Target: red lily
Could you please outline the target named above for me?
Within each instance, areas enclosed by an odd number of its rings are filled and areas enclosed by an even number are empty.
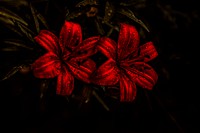
[[[98,68],[92,77],[93,83],[104,86],[111,86],[119,84],[120,88],[120,101],[133,101],[136,96],[136,85],[151,90],[155,84],[157,80],[157,74],[152,67],[147,64],[146,62],[150,61],[155,58],[158,54],[152,42],[148,42],[145,44],[139,47],[139,35],[135,27],[127,24],[120,24],[120,31],[117,45],[114,41],[105,37],[101,39],[98,45],[98,49],[103,53],[109,58],[103,65]]]
[[[83,54],[81,56],[74,53],[75,49],[81,45],[83,46],[89,43],[96,43],[97,40],[98,42],[98,37],[89,38],[85,40],[82,43],[82,33],[80,25],[76,24],[77,23],[67,22],[67,20],[61,30],[59,38],[58,38],[52,33],[46,30],[41,30],[41,31],[38,36],[35,37],[35,41],[38,43],[48,51],[47,53],[35,61],[32,65],[34,75],[38,78],[53,78],[57,76],[57,91],[56,89],[57,94],[66,95],[70,95],[72,92],[74,88],[74,76],[78,79],[79,79],[85,82],[89,83],[89,77],[95,68],[95,65],[93,61],[85,59],[88,57]]]

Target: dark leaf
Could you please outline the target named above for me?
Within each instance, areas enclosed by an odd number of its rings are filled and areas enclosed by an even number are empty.
[[[8,79],[14,75],[22,68],[24,64],[22,64],[17,66],[16,66],[11,69],[1,81],[7,80]]]
[[[35,9],[34,8],[31,3],[30,6],[31,11],[34,21],[37,32],[39,33],[40,29],[38,20]]]
[[[112,17],[113,17],[115,9],[113,5],[109,2],[107,0],[105,7],[105,14],[103,20],[105,22],[109,22]]]
[[[70,20],[75,18],[83,14],[82,12],[71,12],[73,13],[68,13],[66,16],[66,20]]]
[[[119,4],[122,6],[129,7],[127,6],[131,7],[129,6],[136,8],[141,8],[146,6],[146,0],[142,0],[138,1],[134,0],[128,0],[130,1],[125,1],[124,3],[124,1]]]
[[[46,20],[43,16],[43,15],[38,12],[36,8],[34,8],[32,4],[30,4],[32,14],[34,19],[37,32],[39,32],[39,27],[40,29],[39,22],[40,21],[48,30],[49,28],[49,27]],[[31,3],[47,2],[46,4],[45,13],[47,12],[48,6],[49,5],[48,0],[36,0]]]
[[[124,15],[132,20],[142,26],[145,30],[149,32],[149,30],[143,22],[137,18],[131,10],[127,9],[120,9],[116,10],[119,11],[117,12],[123,15]]]
[[[9,52],[13,52],[21,50],[20,49],[16,47],[8,47],[4,48],[1,48],[0,51]]]
[[[99,102],[106,110],[106,111],[110,111],[110,109],[109,108],[99,95],[97,94],[95,90],[93,90],[92,93],[93,95]]]
[[[95,19],[95,22],[97,29],[99,33],[99,34],[104,35],[105,33],[105,31],[104,31],[102,26],[98,19],[99,18]]]
[[[4,17],[12,19],[21,23],[27,26],[28,26],[28,23],[26,22],[20,17],[18,15],[7,9],[6,8],[0,7],[0,17]]]
[[[49,86],[50,81],[46,79],[45,79],[43,80],[42,80],[40,88],[40,98],[42,99],[47,90]]]
[[[98,4],[97,0],[84,0],[80,2],[75,6],[78,7],[90,5],[98,5]]]
[[[114,30],[114,28],[111,28],[107,34],[107,37],[109,37],[112,33]]]
[[[2,3],[3,4],[11,6],[20,8],[22,6],[28,6],[28,1],[26,0],[0,0],[0,5]]]
[[[105,24],[111,28],[116,29],[114,30],[119,31],[119,28],[117,26],[113,26],[112,24],[108,22],[104,22],[102,18],[99,16],[97,16],[97,20],[98,19],[103,21],[101,22]]]
[[[91,90],[93,89],[87,86],[84,86],[83,90],[81,94],[81,96],[76,96],[76,98],[79,102],[79,108],[81,108],[83,104],[87,104],[90,100],[92,93],[93,90]],[[75,96],[74,94],[74,96],[73,99]]]
[[[0,22],[4,24],[4,26],[5,26],[9,29],[16,33],[20,36],[23,36],[21,32],[19,32],[15,25],[14,21],[11,20],[11,19],[4,17],[0,17]]]
[[[8,44],[10,44],[17,47],[21,47],[29,50],[33,50],[34,49],[28,46],[26,46],[26,45],[23,41],[19,40],[6,40],[4,41],[3,42],[3,43]]]
[[[83,99],[82,97],[83,101],[84,99],[84,103],[87,103],[90,99],[92,91],[93,90],[89,87],[84,87],[82,94]]]
[[[16,23],[16,24],[24,35],[29,39],[29,40],[34,41],[33,36],[35,36],[35,33],[28,28],[28,27],[18,23]]]
[[[32,3],[39,3],[44,2],[48,2],[50,0],[32,0]]]
[[[49,27],[46,20],[41,14],[37,12],[37,16],[38,18],[44,26],[48,29],[49,29]]]

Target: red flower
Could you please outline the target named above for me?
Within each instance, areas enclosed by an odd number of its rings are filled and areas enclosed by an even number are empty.
[[[80,25],[70,22],[65,21],[64,26],[63,26],[60,33],[60,37],[58,38],[52,33],[46,30],[42,30],[39,34],[39,35],[35,37],[35,41],[37,42],[48,51],[47,53],[35,61],[32,65],[34,75],[38,78],[53,78],[57,76],[57,94],[66,95],[70,95],[72,92],[74,88],[74,76],[79,79],[88,83],[90,82],[89,77],[95,68],[95,64],[93,61],[85,59],[90,55],[89,54],[85,54],[77,55],[72,51],[75,51],[76,47],[83,46],[89,43],[89,44],[96,43],[97,40],[98,42],[98,37],[89,38],[82,42],[82,33]]]
[[[119,36],[117,44],[111,39],[105,37],[101,39],[98,45],[98,49],[108,57],[109,59],[102,65],[96,71],[92,77],[93,83],[104,86],[111,86],[115,85],[119,82],[120,90],[120,101],[133,101],[136,96],[136,85],[151,90],[155,84],[157,80],[157,75],[153,68],[145,63],[152,60],[158,55],[156,50],[152,42],[148,42],[145,44],[139,47],[139,35],[135,27],[127,24],[121,24]]]

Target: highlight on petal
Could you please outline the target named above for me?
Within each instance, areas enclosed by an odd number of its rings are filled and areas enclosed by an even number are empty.
[[[158,78],[158,76],[154,69],[150,66],[147,64],[143,62],[136,62],[132,68],[130,67],[123,68],[126,70],[126,74],[130,77],[131,77],[132,81],[136,83],[136,85],[140,86],[141,87],[146,89],[151,90],[156,83]]]
[[[116,49],[117,45],[115,41],[111,39],[106,37],[102,37],[99,42],[98,44],[98,48],[105,56],[109,58],[116,59]]]
[[[56,93],[60,95],[71,95],[72,92],[74,88],[74,78],[70,72],[65,68],[67,67],[63,67],[61,72],[58,76],[57,81],[57,88]]]
[[[48,52],[48,53],[42,56],[33,63],[32,66],[34,76],[38,78],[53,78],[57,76],[60,72],[61,67],[61,63],[56,55],[52,52]]]
[[[111,59],[107,61],[96,70],[98,71],[95,71],[91,78],[92,82],[98,85],[107,86],[113,85],[117,84],[117,83],[119,80],[119,71],[116,65],[116,62],[113,60]]]
[[[136,96],[137,89],[135,84],[133,80],[128,77],[128,76],[123,73],[121,73],[120,78],[120,82],[119,80],[120,84],[120,101],[123,102],[130,102],[134,100]]]
[[[40,35],[38,35],[34,38],[37,43],[38,43],[43,47],[49,52],[52,52],[57,53],[59,50],[58,38],[52,33],[49,31],[45,30],[41,30],[39,34]]]
[[[63,50],[67,47],[71,49],[73,51],[75,47],[81,43],[82,39],[82,33],[81,28],[79,24],[67,21],[66,20],[61,30],[60,34],[59,43],[62,50],[65,51]]]
[[[156,49],[154,45],[153,46],[153,42],[148,42],[144,44],[145,45],[140,46],[140,53],[139,58],[142,58],[144,62],[146,62],[150,61],[158,56],[157,50]]]
[[[121,23],[120,28],[119,36],[118,41],[118,56],[119,60],[125,59],[127,57],[131,54],[138,50],[139,40],[140,40],[139,35],[139,33],[138,33],[136,28],[134,26],[123,23]]]

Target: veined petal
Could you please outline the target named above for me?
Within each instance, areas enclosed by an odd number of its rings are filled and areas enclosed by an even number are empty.
[[[74,88],[74,78],[70,72],[65,68],[67,67],[63,67],[61,72],[58,76],[57,81],[57,88],[56,93],[60,95],[71,95],[72,92]]]
[[[76,48],[73,52],[71,56],[73,57],[73,59],[77,60],[81,61],[79,60],[83,60],[87,59],[87,58],[95,53],[96,53],[97,50],[96,47],[99,41],[100,36],[99,38],[99,36],[94,36],[96,37],[91,37],[85,40],[77,47]]]
[[[82,33],[81,28],[79,24],[67,21],[66,20],[61,30],[60,34],[59,43],[62,50],[63,50],[63,52],[66,47],[71,49],[73,51],[75,47],[81,43],[82,39]]]
[[[120,82],[119,80],[120,84],[120,101],[125,102],[129,102],[134,100],[136,96],[137,89],[135,84],[133,80],[132,82],[132,79],[122,72],[120,75]]]
[[[116,59],[116,49],[117,45],[115,41],[109,38],[105,37],[101,38],[98,45],[98,49],[107,57],[109,58]]]
[[[78,62],[69,61],[71,62],[66,63],[68,66],[72,74],[78,79],[83,81],[87,83],[90,83],[90,77],[92,73],[94,70],[93,70],[95,66],[92,65],[95,65],[93,61],[91,60],[90,62],[89,60],[87,61],[86,62],[79,65],[79,64],[76,63]]]
[[[38,43],[43,47],[49,52],[53,52],[57,54],[59,51],[59,44],[58,39],[54,34],[49,31],[45,30],[41,30],[39,34],[39,35],[34,38],[37,43]]]
[[[116,62],[113,60],[111,59],[107,61],[97,69],[96,73],[95,71],[91,78],[92,82],[96,84],[104,86],[104,85],[106,86],[113,85],[117,84],[117,83],[119,80],[119,71],[116,65]]]
[[[120,29],[118,41],[118,48],[117,53],[118,51],[118,57],[119,61],[124,59],[128,57],[131,53],[132,54],[137,52],[134,52],[138,50],[139,40],[139,35],[135,27],[124,23],[123,22],[120,26]]]
[[[132,81],[136,83],[136,85],[137,85],[143,88],[151,90],[156,83],[158,78],[158,76],[154,69],[150,66],[147,64],[143,62],[137,62],[133,65],[135,66],[129,67],[125,67],[124,69],[126,70],[126,74],[132,79]]]
[[[91,71],[91,75],[96,69],[96,64],[93,60],[89,59],[87,60],[84,62],[83,62],[82,66],[85,66],[83,67],[87,68]]]
[[[48,53],[42,56],[33,63],[32,66],[34,76],[38,78],[53,78],[57,76],[60,72],[61,68],[61,63],[56,55],[52,52],[48,52]]]
[[[140,54],[138,58],[142,58],[144,62],[146,62],[150,61],[158,56],[157,50],[156,49],[154,45],[153,46],[153,42],[148,42],[144,44],[145,45],[140,46]]]

